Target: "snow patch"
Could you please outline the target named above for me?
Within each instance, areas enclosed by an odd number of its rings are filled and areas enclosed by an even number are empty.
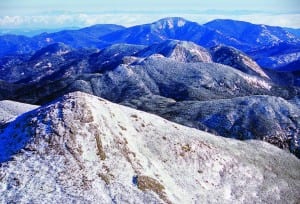
[[[179,20],[177,24],[178,27],[183,27],[186,23],[187,22],[183,20]]]
[[[49,43],[53,40],[51,38],[47,38],[44,40],[48,43]]]
[[[35,68],[40,66],[43,62],[39,62],[34,65]]]
[[[268,89],[266,90],[271,90],[272,86],[267,82],[258,78],[250,76],[243,75],[242,78],[246,80],[246,81],[254,86],[254,87]]]
[[[62,56],[70,52],[70,50],[59,50],[57,53],[57,55]]]

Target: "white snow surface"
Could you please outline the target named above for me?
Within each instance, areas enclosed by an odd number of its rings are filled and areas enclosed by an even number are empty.
[[[214,136],[208,133],[176,124],[163,119],[157,116],[112,103],[97,97],[77,92],[65,96],[55,102],[23,115],[9,125],[0,136],[1,145],[0,158],[11,155],[10,149],[16,149],[18,142],[26,140],[26,147],[13,156],[11,160],[1,163],[0,170],[0,203],[158,203],[277,203],[296,203],[300,197],[300,162],[295,156],[267,143],[259,141],[243,142]],[[144,184],[136,184],[136,179],[149,178]]]
[[[2,100],[4,101],[0,101],[0,123],[4,123],[9,121],[12,120],[19,115],[34,109],[39,107],[37,106],[23,103],[7,100]]]
[[[259,76],[270,79],[269,77],[263,70],[255,61],[248,57],[244,55],[242,58],[243,63],[250,69],[254,71],[255,73],[259,74]]]
[[[272,65],[273,67],[278,66],[276,67],[281,66],[283,66],[288,64],[294,61],[300,60],[300,52],[295,52],[293,53],[289,53],[275,56],[269,57],[269,59],[272,63],[273,61]]]
[[[253,76],[249,76],[245,75],[243,76],[242,76],[248,83],[253,85],[254,87],[268,89],[266,90],[271,90],[272,87],[270,83],[266,81],[262,80],[259,78]]]

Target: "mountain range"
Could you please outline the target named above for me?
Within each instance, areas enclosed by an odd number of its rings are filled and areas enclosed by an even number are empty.
[[[271,48],[279,46],[283,43],[286,47],[292,46],[291,53],[299,52],[299,45],[300,41],[296,31],[292,29],[262,25],[258,25],[240,21],[228,20],[214,20],[203,25],[180,18],[175,17],[162,19],[150,24],[140,25],[127,28],[117,25],[98,25],[78,30],[69,30],[52,33],[44,33],[31,37],[11,35],[1,35],[0,40],[2,46],[0,56],[18,53],[28,53],[34,51],[54,42],[61,42],[75,48],[82,47],[93,47],[102,48],[110,44],[123,43],[149,45],[156,43],[162,42],[169,39],[174,39],[186,41],[191,41],[207,48],[217,45],[223,44],[228,46],[232,46],[254,56],[253,52],[257,52],[265,48]],[[274,57],[271,52],[267,57]],[[273,67],[264,67],[268,69]]]
[[[100,199],[105,203],[221,203],[284,203],[297,203],[300,197],[299,159],[300,155],[300,39],[295,30],[230,20],[215,20],[202,25],[179,17],[161,19],[153,23],[125,28],[118,25],[97,25],[77,30],[66,30],[53,33],[44,33],[31,37],[12,35],[0,35],[0,195],[0,202],[72,202],[95,203]],[[17,175],[17,169],[23,169]]]
[[[270,75],[252,59],[244,53],[232,47],[224,46],[215,46],[208,50],[192,42],[173,40],[167,40],[161,43],[155,43],[149,46],[126,44],[115,44],[101,50],[80,48],[76,49],[61,43],[55,43],[42,48],[31,55],[10,57],[3,62],[0,72],[3,87],[0,91],[1,100],[11,100],[40,105],[55,99],[61,95],[76,91],[81,91],[105,98],[111,101],[156,114],[176,122],[227,137],[242,139],[257,139],[264,140],[290,151],[299,156],[299,129],[300,125],[299,116],[299,98],[300,88],[294,85],[292,80],[278,83],[283,77]],[[218,107],[219,102],[223,108],[204,110],[210,104],[214,104]],[[238,109],[240,103],[245,104],[240,107],[249,110],[245,112]],[[195,110],[190,112],[191,106]],[[187,103],[189,108],[185,109]],[[262,113],[265,118],[261,118]],[[273,129],[268,129],[271,125]]]

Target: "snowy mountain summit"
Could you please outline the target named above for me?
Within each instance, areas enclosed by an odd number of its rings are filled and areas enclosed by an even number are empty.
[[[300,162],[295,156],[267,143],[259,141],[243,142],[214,136],[207,133],[170,122],[152,114],[146,113],[112,103],[97,97],[79,92],[75,92],[64,96],[57,100],[47,105],[22,115],[6,127],[0,134],[0,162],[0,203],[69,203],[285,203],[296,203],[300,197]]]

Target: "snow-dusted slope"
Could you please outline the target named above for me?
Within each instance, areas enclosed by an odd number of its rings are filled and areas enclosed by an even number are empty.
[[[0,136],[0,160],[6,160],[15,152],[20,152],[12,156],[12,160],[2,163],[0,167],[0,203],[7,203],[12,202],[21,203],[199,203],[296,203],[300,197],[300,161],[292,155],[266,143],[257,141],[243,142],[213,136],[207,133],[172,123],[153,115],[111,103],[100,98],[77,92],[65,96],[51,104],[21,116],[8,126]]]
[[[203,25],[209,28],[218,30],[220,32],[239,40],[241,42],[252,45],[250,47],[261,47],[265,46],[278,44],[282,42],[299,43],[300,39],[296,36],[289,32],[283,28],[279,27],[265,25],[253,24],[248,22],[238,21],[227,19],[216,19]]]
[[[17,102],[13,101],[5,100],[4,101],[0,101],[0,124],[8,121],[11,120],[19,115],[34,109],[38,107],[38,106],[27,104]]]
[[[265,78],[269,78],[260,66],[252,59],[244,53],[232,47],[224,46],[221,45],[211,48],[214,62],[220,63],[226,65],[228,65],[248,74],[257,76]]]
[[[151,99],[145,98],[138,100],[134,100],[130,103],[126,104],[134,108],[148,112],[154,113],[168,120],[209,132],[226,137],[234,138],[242,140],[257,139],[266,141],[283,149],[289,150],[300,159],[300,101],[298,98],[288,101],[279,97],[267,96],[247,96],[245,97],[238,97],[230,99],[224,99],[204,101],[176,101],[159,97]]]
[[[161,43],[157,43],[150,46],[146,48],[137,54],[140,57],[148,57],[154,54],[160,54],[164,56],[178,61],[179,62],[205,62],[209,63],[212,62],[211,56],[209,52],[204,48],[192,42],[184,41],[172,40],[168,40]]]

